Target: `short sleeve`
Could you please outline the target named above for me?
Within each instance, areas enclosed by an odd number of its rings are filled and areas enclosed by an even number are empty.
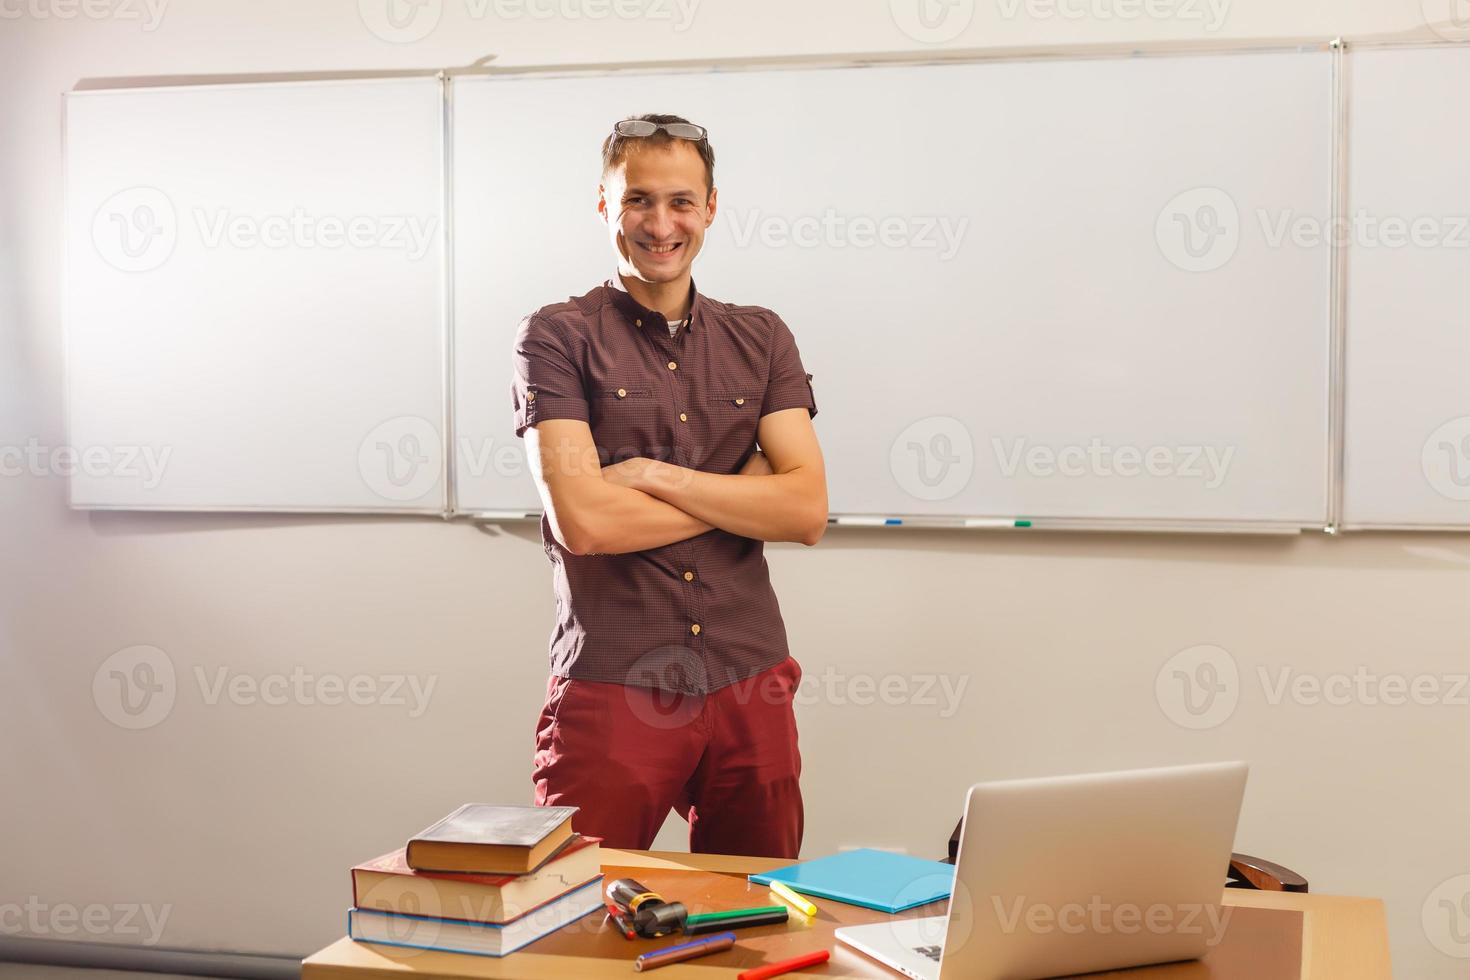
[[[762,416],[778,411],[800,407],[808,408],[810,418],[816,416],[817,410],[811,380],[813,376],[805,371],[792,333],[780,317],[772,314],[775,323],[771,342],[769,379],[761,409]]]
[[[559,418],[590,420],[581,372],[554,322],[533,314],[520,322],[514,345],[514,367],[511,391],[516,437],[523,437],[525,430],[540,421]]]

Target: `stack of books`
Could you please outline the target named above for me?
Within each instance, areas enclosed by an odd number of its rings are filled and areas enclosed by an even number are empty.
[[[599,839],[580,836],[571,829],[571,819],[577,808],[467,804],[410,840],[406,846],[352,869],[354,905],[349,912],[349,934],[355,941],[502,957],[602,907]]]

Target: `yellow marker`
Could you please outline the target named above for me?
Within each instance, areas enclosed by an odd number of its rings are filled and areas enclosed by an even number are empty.
[[[818,911],[815,905],[801,896],[795,891],[779,881],[773,881],[768,884],[771,892],[784,901],[793,906],[808,916],[816,916]]]

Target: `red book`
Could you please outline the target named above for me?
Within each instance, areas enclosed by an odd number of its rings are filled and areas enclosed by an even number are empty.
[[[484,923],[507,923],[597,878],[601,874],[599,839],[575,835],[560,851],[534,871],[523,875],[482,875],[414,871],[408,864],[403,848],[352,868],[355,907],[394,913]]]

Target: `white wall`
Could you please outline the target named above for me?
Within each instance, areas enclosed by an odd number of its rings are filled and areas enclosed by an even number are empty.
[[[56,938],[302,955],[341,934],[350,864],[385,851],[455,803],[528,798],[532,730],[542,694],[552,605],[548,569],[532,526],[492,533],[425,520],[68,513],[63,478],[45,472],[0,478],[0,930]],[[768,552],[794,650],[812,678],[941,675],[968,686],[952,715],[940,704],[860,705],[825,681],[801,709],[810,855],[857,843],[940,854],[967,785],[974,779],[1237,757],[1254,764],[1237,847],[1301,869],[1317,891],[1385,897],[1398,972],[1422,978],[1463,975],[1465,963],[1434,948],[1420,918],[1433,889],[1470,869],[1465,703],[1410,706],[1271,703],[1257,668],[1320,676],[1357,670],[1439,678],[1467,669],[1464,592],[1470,583],[1470,543],[1455,537],[1393,535],[1291,540],[842,530],[812,549],[778,546]],[[389,44],[367,31],[354,3],[174,1],[153,29],[122,17],[59,19],[64,0],[2,0],[0,33],[0,446],[63,444],[59,291],[60,93],[87,77],[457,66],[494,52],[507,65],[928,48],[899,31],[886,3],[703,0],[683,31],[668,21],[468,15],[470,0],[444,0],[444,21],[419,43]],[[1316,36],[1419,30],[1424,14],[1412,0],[1324,3],[1236,0],[1214,32],[1186,19],[1104,18],[1128,0],[1088,0],[1084,17],[1048,16],[1039,1],[977,0],[971,24],[950,46],[1038,45],[1178,38]],[[436,684],[420,717],[406,706],[210,703],[195,671],[211,682],[226,674],[413,675]],[[1155,678],[1172,654],[1202,643],[1222,646],[1240,667],[1239,706],[1227,721],[1197,732],[1173,724],[1155,694]],[[113,652],[142,643],[165,650],[179,677],[173,711],[155,727],[131,732],[114,725],[93,702],[93,676]],[[104,905],[91,936],[63,910]],[[160,932],[112,907],[133,905],[167,919]],[[679,827],[668,825],[659,843],[680,847]]]

